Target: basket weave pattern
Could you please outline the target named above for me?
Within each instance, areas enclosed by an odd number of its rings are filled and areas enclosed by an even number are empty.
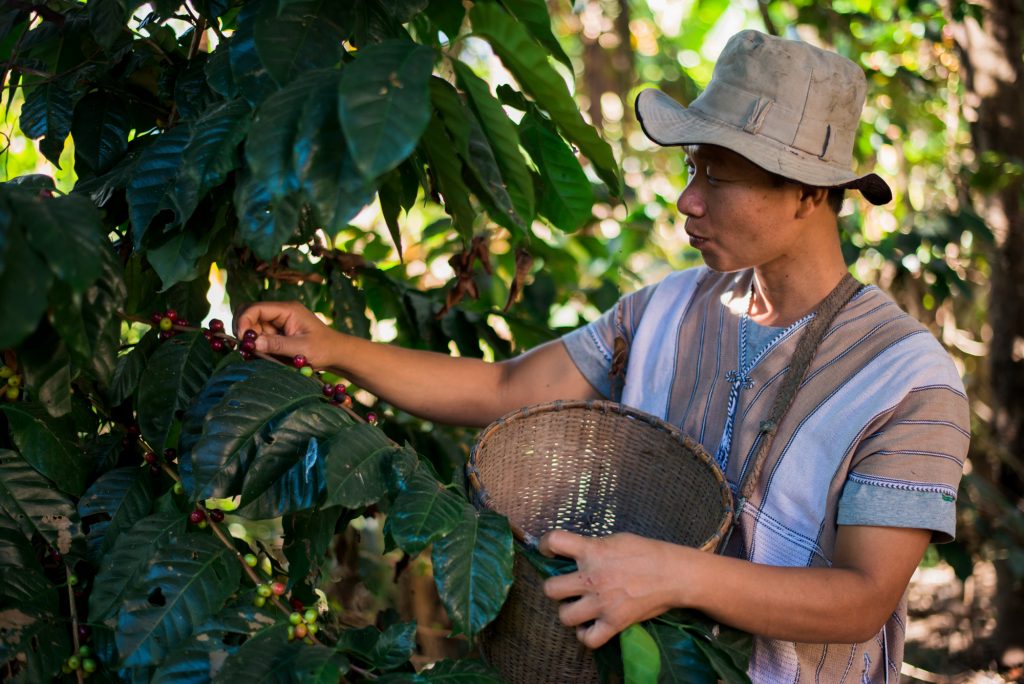
[[[522,409],[493,424],[479,436],[468,470],[478,503],[507,516],[529,544],[556,527],[588,536],[602,536],[617,532],[631,532],[649,538],[714,551],[732,520],[732,499],[727,483],[706,450],[676,428],[652,416],[610,401],[554,402]],[[559,623],[556,603],[544,597],[540,575],[525,559],[515,557],[515,581],[501,614],[481,637],[481,648],[486,659],[510,682],[598,681],[590,652],[577,641],[574,630]]]

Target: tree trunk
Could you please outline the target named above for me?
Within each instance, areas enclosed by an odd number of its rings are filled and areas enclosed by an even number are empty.
[[[980,22],[969,16],[953,26],[962,61],[966,90],[967,115],[973,108],[972,144],[980,162],[1024,164],[1024,73],[1022,42],[1024,31],[1024,5],[1020,0],[983,0]],[[1024,453],[1024,214],[1021,207],[1022,183],[1018,175],[978,199],[978,209],[995,236],[989,305],[989,318],[993,333],[989,353],[992,395],[995,405],[994,427],[1000,451],[1019,457]],[[1024,578],[1015,578],[1005,560],[998,564],[997,629],[993,642],[997,658],[1016,661],[1024,658]],[[998,473],[998,483],[1013,502],[1024,500],[1024,482],[1007,466]]]

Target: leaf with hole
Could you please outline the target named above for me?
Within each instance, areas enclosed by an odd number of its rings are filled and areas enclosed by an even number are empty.
[[[53,548],[66,556],[78,557],[82,549],[82,542],[79,517],[71,501],[55,490],[49,482],[13,451],[0,449],[0,510],[14,521],[29,540],[36,534]]]
[[[216,538],[208,535],[171,533],[165,544],[157,549],[148,566],[126,593],[118,615],[116,638],[118,650],[122,657],[122,665],[127,667],[150,666],[159,663],[193,632],[195,627],[220,610],[237,588],[241,572],[234,550],[226,547]]]
[[[147,569],[158,548],[167,544],[170,539],[177,539],[185,530],[187,518],[185,514],[176,511],[168,513],[158,513],[139,520],[129,529],[118,535],[108,553],[103,556],[89,596],[89,612],[91,621],[102,622],[114,617],[123,604],[127,592],[139,579]]]
[[[147,468],[127,467],[112,470],[102,475],[87,489],[78,502],[78,511],[83,527],[87,528],[86,539],[88,554],[93,563],[98,565],[110,550],[121,533],[132,528],[137,522],[150,514],[153,504],[152,484],[153,478]]]

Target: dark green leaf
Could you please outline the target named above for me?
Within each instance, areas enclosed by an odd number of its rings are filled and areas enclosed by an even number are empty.
[[[502,0],[504,5],[526,28],[529,33],[540,43],[560,62],[568,68],[569,72],[573,73],[574,69],[570,59],[551,31],[551,17],[545,0]]]
[[[324,448],[318,439],[309,439],[303,458],[294,461],[290,468],[273,481],[267,489],[249,503],[237,511],[238,515],[252,519],[265,519],[276,518],[286,514],[310,510],[321,504],[326,487]]]
[[[207,418],[222,400],[229,389],[238,382],[255,377],[259,371],[265,367],[264,362],[239,362],[220,368],[210,379],[185,412],[179,437],[179,471],[186,493],[195,500],[201,497],[195,496],[196,483],[193,474],[193,453],[202,436]]]
[[[184,411],[212,374],[217,358],[204,336],[197,332],[180,334],[162,343],[152,355],[139,385],[139,424],[143,435],[154,449],[161,450],[167,445],[168,435],[179,412]]]
[[[0,664],[16,661],[21,675],[15,681],[29,684],[54,681],[60,675],[60,666],[72,649],[69,626],[54,613],[30,613],[17,608],[8,610],[0,611],[0,633],[3,637],[0,641]]]
[[[154,335],[146,335],[140,342],[127,353],[118,357],[116,367],[110,385],[109,403],[114,406],[119,405],[135,394],[147,365],[149,348],[155,341]]]
[[[268,97],[258,110],[254,118],[245,149],[246,159],[254,178],[265,185],[271,197],[280,197],[296,191],[301,187],[292,156],[305,157],[302,149],[296,150],[298,129],[304,107],[321,89],[325,82],[337,81],[337,73],[333,71],[328,72],[318,71],[301,75],[286,87]],[[314,141],[305,139],[301,144],[308,147]]]
[[[463,104],[453,87],[442,79],[432,78],[430,84],[431,100],[442,119],[470,175],[467,179],[472,185],[479,199],[485,203],[492,218],[510,230],[520,232],[525,228],[525,222],[516,213],[490,145],[474,115]]]
[[[78,503],[78,514],[87,528],[86,539],[90,558],[97,566],[113,546],[119,535],[132,527],[151,512],[153,497],[151,490],[152,477],[147,468],[127,467],[109,471],[98,478],[84,493]]]
[[[423,670],[408,680],[416,683],[453,684],[504,684],[505,680],[495,671],[479,660],[442,660]],[[386,682],[404,681],[400,679],[391,679],[390,675],[380,680],[382,684]],[[398,678],[406,677],[410,675],[399,674],[394,676]]]
[[[298,76],[314,69],[333,66],[339,61],[341,38],[333,23],[322,16],[332,6],[332,0],[306,0],[297,2],[290,2],[279,11],[274,2],[264,2],[254,24],[254,36],[257,52],[270,75],[279,86],[287,86]]]
[[[521,543],[517,542],[515,547],[517,552],[521,553],[528,561],[541,575],[545,579],[555,576],[576,572],[578,568],[576,562],[572,559],[561,557],[550,557],[542,555],[539,551],[530,548]]]
[[[384,435],[380,428],[359,422],[339,431],[331,438],[327,459],[327,494],[326,505],[339,505],[349,508],[359,508],[378,501],[387,491],[387,472],[392,454],[400,449]]]
[[[344,659],[325,647],[316,645],[310,646],[298,641],[288,641],[286,625],[280,624],[262,630],[246,641],[238,651],[227,658],[213,682],[223,684],[234,684],[238,682],[250,682],[254,684],[303,684],[309,682],[324,684],[337,682],[341,674],[348,669]]]
[[[230,595],[236,591],[241,571],[233,549],[227,547],[214,537],[200,534],[172,534],[165,544],[157,549],[146,571],[128,591],[118,616],[117,645],[125,666],[147,666],[159,663],[192,633],[193,628],[221,609]]]
[[[432,555],[435,583],[453,625],[453,633],[461,633],[471,637],[478,633],[498,615],[513,581],[513,536],[506,517],[489,511],[477,512],[470,504],[463,504],[461,523],[434,543]]]
[[[343,69],[338,91],[338,108],[341,125],[357,167],[364,177],[370,180],[395,167],[412,153],[430,120],[430,105],[427,85],[432,71],[434,54],[429,48],[405,41],[395,40],[369,46],[359,51],[357,58]]]
[[[352,419],[340,410],[325,403],[317,402],[301,406],[291,413],[276,418],[266,423],[261,434],[261,439],[245,475],[241,490],[241,503],[243,507],[258,497],[297,464],[301,464],[301,472],[307,473],[312,470],[315,461],[327,457],[327,441],[333,435],[352,423]],[[319,446],[310,443],[315,439]]]
[[[258,374],[231,386],[224,394],[223,398],[204,421],[202,434],[192,452],[192,458],[198,498],[231,496],[239,493],[246,473],[267,424],[288,414],[301,406],[321,401],[320,383],[278,364],[254,361],[249,364],[260,369]]]
[[[452,218],[453,224],[461,237],[468,243],[474,232],[473,225],[476,213],[469,199],[469,191],[462,179],[462,165],[458,156],[451,153],[452,145],[439,118],[435,116],[431,120],[426,132],[421,141],[421,145],[430,162],[430,169],[433,173],[437,183],[437,189],[443,197],[445,210]]]
[[[183,153],[191,137],[191,132],[187,124],[180,124],[172,129],[159,135],[141,154],[133,170],[132,175],[127,187],[127,197],[132,228],[133,241],[137,245],[141,245],[150,223],[159,211],[172,208],[168,194],[173,187],[181,166]]]
[[[112,250],[104,250],[102,260],[102,273],[100,279],[84,293],[83,319],[86,331],[93,343],[89,361],[81,365],[104,385],[110,382],[116,362],[116,356],[120,340],[121,321],[119,315],[123,308],[127,294],[122,266]]]
[[[8,242],[5,259],[6,265],[0,272],[0,318],[5,322],[0,327],[0,349],[17,346],[35,330],[47,306],[47,296],[53,277],[46,264],[26,243],[20,229],[13,227],[5,231]]]
[[[81,292],[95,281],[102,271],[101,252],[107,248],[101,232],[99,216],[91,201],[79,196],[66,196],[53,198],[41,197],[35,193],[19,193],[10,194],[11,206],[25,230],[26,238],[34,250],[47,261],[52,272],[76,291]]]
[[[244,100],[239,99],[218,104],[205,111],[194,123],[195,133],[183,153],[181,168],[174,191],[171,198],[180,221],[184,222],[192,215],[201,197],[210,189],[223,183],[229,173],[238,166],[237,146],[246,136],[252,121],[250,108]]]
[[[238,89],[233,79],[231,68],[230,53],[230,42],[220,43],[215,51],[211,53],[204,67],[208,86],[215,92],[227,99],[234,99],[238,94]]]
[[[45,577],[43,568],[36,556],[36,552],[16,522],[7,515],[0,514],[0,606],[8,606],[12,605],[35,614],[56,612],[58,607],[56,588]]]
[[[660,652],[661,666],[660,681],[672,684],[716,684],[719,678],[694,640],[699,638],[678,627],[652,621],[647,623],[647,631],[656,643]]]
[[[591,217],[594,198],[590,183],[575,156],[563,140],[534,118],[533,114],[526,114],[520,124],[520,135],[523,146],[530,154],[541,173],[543,181],[538,210],[543,215],[555,226],[567,232],[576,230]]]
[[[343,512],[341,507],[331,507],[321,509],[296,513],[284,516],[282,523],[284,534],[283,552],[288,561],[289,575],[295,582],[302,582],[314,573],[318,573],[334,535],[336,525]]]
[[[79,518],[71,502],[52,487],[49,482],[13,452],[0,449],[0,510],[15,522],[28,539],[37,534],[51,546],[65,555],[75,555],[81,540]]]
[[[661,668],[661,657],[657,644],[646,629],[641,624],[633,624],[621,632],[619,636],[624,671],[625,681],[634,684],[657,684]]]
[[[404,487],[394,502],[387,521],[388,528],[399,547],[411,555],[417,554],[425,547],[448,533],[463,520],[464,499],[442,485],[428,470],[424,465],[420,464],[404,484]]]
[[[400,260],[403,260],[401,232],[398,220],[401,209],[401,178],[397,170],[388,173],[378,185],[378,197],[383,217],[387,226]]]
[[[273,4],[272,0],[247,2],[238,16],[236,30],[228,44],[229,50],[232,80],[250,105],[255,108],[272,93],[276,90],[276,86],[258,54],[255,39],[255,26],[262,3]]]
[[[305,106],[298,125],[293,162],[303,190],[312,203],[319,221],[330,236],[342,228],[373,198],[374,188],[360,173],[353,156],[355,152],[342,133],[338,117],[338,97],[328,88],[323,88],[312,96]]]
[[[34,398],[42,404],[50,415],[57,417],[67,415],[71,410],[71,376],[70,359],[67,347],[49,324],[44,321],[32,335],[18,348],[17,352],[26,385],[31,388]]]
[[[466,10],[460,0],[431,0],[425,12],[438,29],[444,32],[450,42],[457,37],[465,18]]]
[[[151,241],[158,244],[152,244],[146,251],[147,260],[161,279],[162,286],[161,293],[179,283],[197,280],[200,274],[200,260],[208,253],[211,240],[214,236],[214,232],[200,229],[198,231],[190,225],[175,230],[165,239]]]
[[[175,512],[156,514],[140,520],[128,530],[118,535],[110,551],[104,555],[89,596],[90,619],[99,622],[115,616],[122,606],[128,589],[136,584],[148,567],[158,548],[168,543],[169,538],[176,538],[185,531],[187,518],[185,514]]]
[[[43,475],[50,479],[64,492],[78,496],[84,491],[88,467],[80,450],[74,442],[73,425],[65,418],[53,418],[41,404],[19,402],[0,406],[8,420],[12,437],[24,459]]]
[[[120,36],[126,29],[127,12],[124,0],[90,0],[87,6],[91,31],[98,44],[109,50]],[[76,135],[76,147],[78,142]]]
[[[379,632],[375,627],[367,627],[360,629],[351,629],[341,633],[336,647],[337,651],[353,656],[380,670],[393,669],[408,661],[415,649],[416,622],[393,624],[383,632]]]
[[[543,50],[532,41],[524,29],[495,4],[477,3],[470,11],[474,33],[488,39],[492,47],[526,92],[544,107],[566,137],[577,145],[594,165],[597,173],[606,184],[613,195],[621,194],[619,171],[610,146],[600,138],[592,127],[585,123],[562,78],[549,64]]]
[[[300,207],[296,196],[272,198],[266,186],[257,178],[242,174],[237,181],[234,199],[235,208],[238,213],[239,231],[242,240],[250,247],[260,259],[269,260],[279,255],[282,246],[292,238],[298,227]]]
[[[466,93],[469,103],[489,140],[502,176],[507,183],[507,190],[517,214],[529,223],[535,212],[535,201],[532,178],[519,148],[519,137],[514,123],[508,118],[497,99],[492,95],[486,82],[474,74],[471,68],[459,61],[454,61],[453,65],[459,84]]]
[[[362,291],[347,277],[334,271],[331,276],[331,296],[334,304],[332,324],[334,328],[351,335],[355,335],[366,339],[370,339],[370,323],[366,313],[366,299]]]
[[[76,104],[71,131],[75,144],[75,171],[79,177],[98,176],[110,171],[127,151],[130,125],[128,103],[122,98],[105,91],[98,90],[87,94]],[[118,5],[121,0],[101,0],[101,5]],[[118,32],[125,29],[124,23],[118,20]],[[91,2],[89,6],[91,11],[95,3]]]
[[[20,126],[23,133],[31,139],[44,138],[40,144],[40,148],[46,158],[60,169],[59,161],[65,141],[71,131],[74,102],[73,93],[65,82],[54,80],[38,85],[26,97],[21,109]]]

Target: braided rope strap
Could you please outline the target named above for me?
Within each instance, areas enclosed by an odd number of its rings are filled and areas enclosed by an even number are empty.
[[[759,478],[779,427],[792,405],[825,333],[838,314],[860,290],[864,286],[847,273],[840,282],[818,307],[813,318],[808,324],[799,340],[789,368],[767,417],[760,425],[760,443],[752,463],[743,479],[739,492],[732,528],[738,527],[743,508],[750,497]],[[720,548],[726,547],[724,542]]]

